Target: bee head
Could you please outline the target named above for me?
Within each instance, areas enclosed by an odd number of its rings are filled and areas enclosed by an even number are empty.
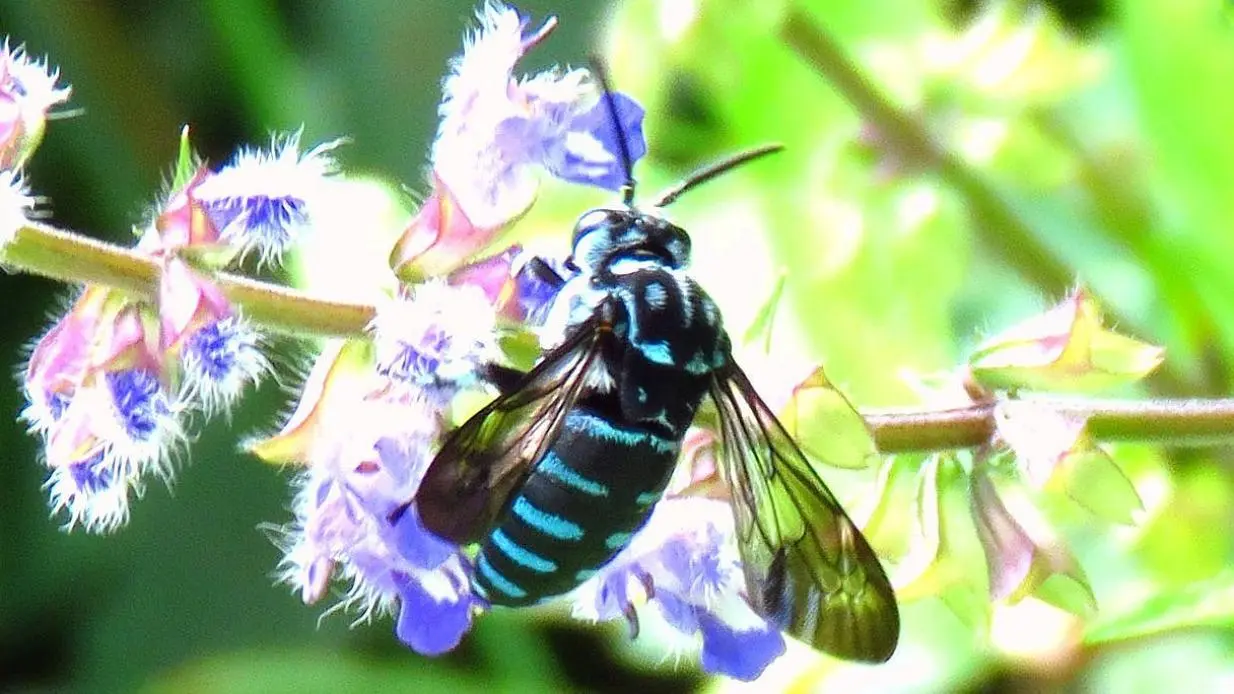
[[[621,208],[596,208],[581,216],[575,226],[572,242],[572,255],[566,262],[567,268],[589,272],[607,267],[618,260],[627,259],[657,260],[674,269],[683,268],[690,261],[691,241],[685,230],[658,216],[639,211],[634,205],[636,183],[632,171],[632,163],[608,79],[602,63],[594,59],[591,66],[593,75],[600,85],[602,97],[615,137],[619,156],[626,178],[621,188],[622,202]],[[697,171],[659,196],[651,207],[657,209],[666,207],[687,191],[725,172],[761,157],[782,150],[781,145],[769,145],[737,154]]]
[[[640,259],[657,260],[674,269],[684,268],[690,261],[691,241],[685,230],[661,217],[630,209],[596,208],[582,215],[576,224],[573,234],[571,259],[576,266],[585,271],[593,271],[622,259]]]

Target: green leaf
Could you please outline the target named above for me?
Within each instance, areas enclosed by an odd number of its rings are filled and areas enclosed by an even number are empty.
[[[1121,612],[1107,607],[1095,621],[1090,624],[1085,636],[1085,643],[1096,644],[1133,638],[1202,626],[1227,627],[1234,622],[1234,571],[1227,571],[1210,579],[1181,586],[1170,591],[1157,592],[1137,601],[1126,610]]]
[[[1137,514],[1143,511],[1143,503],[1135,487],[1111,456],[1098,446],[1093,445],[1090,436],[1083,434],[1088,446],[1063,457],[1060,463],[1058,473],[1067,494],[1081,506],[1102,520],[1123,525],[1133,525]]]
[[[788,404],[781,412],[782,423],[811,458],[830,466],[851,469],[863,469],[880,458],[870,431],[865,421],[848,400],[829,380],[820,366],[814,370],[808,378],[794,388]]]
[[[1137,104],[1137,115],[1153,164],[1148,171],[1153,189],[1167,203],[1153,235],[1170,241],[1161,251],[1186,273],[1176,278],[1192,284],[1189,294],[1202,303],[1209,320],[1202,325],[1210,342],[1218,342],[1228,378],[1234,356],[1234,304],[1225,299],[1234,293],[1234,284],[1225,266],[1234,251],[1234,235],[1226,233],[1234,213],[1234,140],[1229,137],[1230,122],[1234,122],[1234,93],[1229,88],[1234,82],[1234,37],[1215,0],[1175,0],[1171,2],[1136,2],[1130,0],[1114,4],[1127,83]]]
[[[390,662],[308,650],[281,652],[243,651],[196,661],[157,676],[141,690],[145,694],[169,694],[183,692],[211,692],[215,694],[269,694],[309,692],[384,691],[464,691],[483,686],[483,678],[408,654],[408,662]]]
[[[190,127],[186,125],[182,127],[177,160],[175,165],[171,188],[173,190],[179,190],[191,181],[198,168],[198,160],[192,148],[190,140]]]

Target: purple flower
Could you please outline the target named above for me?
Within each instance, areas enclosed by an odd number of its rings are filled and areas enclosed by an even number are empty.
[[[618,190],[626,181],[627,173],[620,158],[619,137],[624,137],[632,165],[647,153],[642,127],[644,109],[628,96],[614,92],[612,96],[620,132],[615,129],[604,98],[597,99],[586,111],[578,113],[559,104],[545,103],[545,112],[557,111],[560,119],[544,119],[537,121],[525,119],[512,119],[499,126],[499,136],[520,139],[528,146],[540,148],[528,153],[543,165],[550,174],[567,181],[591,185],[610,190]]]
[[[237,400],[247,386],[256,383],[269,368],[269,362],[259,348],[260,339],[255,329],[235,314],[206,324],[190,334],[180,353],[186,387],[200,402],[203,409],[208,413],[225,409]]]
[[[567,270],[561,262],[528,253],[524,253],[515,260],[519,267],[514,272],[514,286],[513,291],[516,317],[529,325],[540,325],[544,323],[555,299],[561,288],[541,274],[545,268],[554,272],[563,279],[569,279],[573,273]]]
[[[41,140],[50,108],[68,100],[71,88],[57,86],[59,74],[43,60],[33,59],[21,46],[13,50],[6,39],[0,47],[0,169],[19,169],[27,161]],[[4,237],[0,231],[0,241]]]
[[[242,150],[233,163],[199,183],[193,193],[218,233],[221,241],[238,249],[242,256],[254,251],[262,262],[276,262],[313,226],[313,209],[329,203],[327,182],[337,169],[332,153],[341,141],[324,143],[304,153],[300,153],[300,133],[295,133],[273,140],[270,151]]]
[[[454,61],[452,74],[445,81],[440,124],[432,155],[434,175],[451,193],[472,225],[481,229],[497,229],[524,212],[534,200],[538,184],[536,166],[563,180],[618,189],[625,179],[615,133],[595,84],[585,70],[547,71],[519,81],[514,78],[515,65],[527,51],[546,36],[556,23],[551,20],[532,36],[525,35],[526,23],[515,10],[493,2],[478,13],[480,28],[468,40],[462,55]],[[643,110],[626,96],[613,95],[632,161],[646,152],[641,126]]]
[[[496,342],[496,313],[488,297],[480,287],[466,285],[450,285],[440,281],[430,281],[411,289],[408,297],[391,301],[380,307],[370,327],[377,347],[376,370],[399,387],[410,389],[444,406],[461,388],[476,387],[476,366],[497,360],[499,353]]]
[[[170,414],[170,407],[157,377],[149,371],[132,369],[105,373],[105,377],[111,392],[115,415],[124,434],[134,442],[146,442],[155,437],[163,423]]]
[[[431,586],[426,580],[416,580],[405,574],[397,576],[399,603],[399,610],[396,627],[396,635],[405,644],[416,652],[430,656],[443,654],[455,648],[471,626],[473,599],[469,593],[469,576],[462,572],[445,574],[446,582],[440,586]]]
[[[422,397],[367,397],[346,402],[322,401],[318,403],[310,464],[298,480],[294,523],[282,531],[281,580],[295,587],[307,604],[322,599],[333,576],[351,584],[342,606],[358,612],[361,620],[388,613],[399,614],[397,633],[411,648],[426,654],[437,654],[456,645],[470,625],[472,606],[468,564],[458,548],[433,536],[419,525],[414,508],[405,506],[418,487],[443,426],[437,406]],[[335,398],[343,391],[331,390]]]
[[[115,458],[107,456],[105,451],[97,450],[86,459],[50,468],[45,487],[48,492],[52,512],[56,514],[63,512],[67,517],[65,528],[70,529],[79,525],[92,532],[105,532],[115,529],[127,521],[129,510],[129,496],[131,488],[142,489],[140,480],[133,478]]]
[[[99,373],[72,394],[56,393],[49,396],[46,403],[51,420],[43,423],[49,472],[46,487],[53,512],[66,512],[68,529],[79,525],[92,532],[105,532],[115,529],[127,520],[130,491],[140,495],[149,476],[167,479],[171,473],[171,452],[183,437],[175,407],[159,381],[149,370],[124,369]]]
[[[733,515],[726,502],[706,499],[668,498],[659,503],[645,527],[636,533],[629,546],[574,593],[574,613],[577,618],[601,621],[624,619],[630,626],[632,635],[638,635],[640,617],[635,605],[642,600],[657,606],[660,616],[683,635],[700,638],[703,669],[746,681],[756,679],[766,667],[785,651],[785,642],[778,628],[755,613],[744,600],[745,585],[733,531]]]

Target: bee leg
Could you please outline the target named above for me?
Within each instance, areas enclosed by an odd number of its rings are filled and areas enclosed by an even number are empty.
[[[644,589],[647,599],[650,600],[655,597],[655,589],[654,580],[651,574],[647,573],[641,573],[638,577]]]
[[[623,608],[623,614],[627,621],[629,626],[630,639],[632,640],[637,638],[640,632],[640,625],[636,610],[633,604],[627,603]]]
[[[534,256],[526,262],[523,268],[526,272],[555,289],[559,289],[566,284],[566,279],[561,276],[558,272],[539,256]]]
[[[518,390],[527,373],[519,369],[491,363],[482,365],[478,368],[478,377],[497,388],[501,395],[508,395]]]

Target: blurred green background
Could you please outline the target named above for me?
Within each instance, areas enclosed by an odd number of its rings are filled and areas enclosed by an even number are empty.
[[[783,4],[726,0],[545,3],[518,3],[531,17],[560,16],[557,34],[520,66],[526,71],[607,54],[616,84],[647,105],[650,157],[639,174],[653,189],[724,153],[771,140],[788,144],[785,155],[702,189],[674,207],[674,217],[694,233],[698,273],[738,331],[749,323],[782,269],[789,277],[773,350],[827,361],[829,373],[864,407],[915,404],[914,377],[955,367],[980,337],[1042,309],[1079,280],[1092,287],[1121,330],[1168,347],[1167,368],[1131,397],[1228,395],[1234,372],[1234,137],[1234,19],[1222,0],[1061,0],[1040,4],[939,0],[803,1],[799,3],[844,48],[868,83],[928,130],[951,159],[914,158],[895,134],[875,129],[833,85],[788,48],[776,29]],[[456,654],[430,661],[399,648],[388,621],[351,630],[345,615],[327,617],[270,582],[279,553],[257,527],[288,518],[286,474],[235,452],[235,438],[271,430],[286,396],[271,382],[227,425],[207,425],[172,490],[152,486],[123,530],[106,538],[60,532],[47,514],[35,443],[14,420],[22,405],[14,388],[0,390],[0,566],[0,691],[411,691],[434,686],[495,691],[687,691],[714,685],[646,645],[630,648],[617,630],[585,629],[550,614],[500,613],[485,617]],[[60,67],[81,115],[53,122],[28,174],[56,224],[121,242],[160,192],[182,124],[191,124],[195,146],[213,163],[303,123],[308,142],[349,135],[341,157],[348,172],[420,188],[443,75],[474,9],[474,2],[0,1],[0,31]],[[885,669],[839,668],[796,651],[760,686],[798,691],[1150,691],[1234,687],[1233,495],[1229,448],[1182,449],[1118,446],[1115,454],[1149,509],[1136,528],[1111,528],[1073,514],[1062,526],[1103,607],[1094,627],[1026,610],[995,611],[987,634],[928,598],[905,606],[905,646]],[[35,277],[0,278],[3,328],[0,361],[15,369],[67,290]],[[596,195],[550,187],[526,227],[532,235],[559,234]]]

